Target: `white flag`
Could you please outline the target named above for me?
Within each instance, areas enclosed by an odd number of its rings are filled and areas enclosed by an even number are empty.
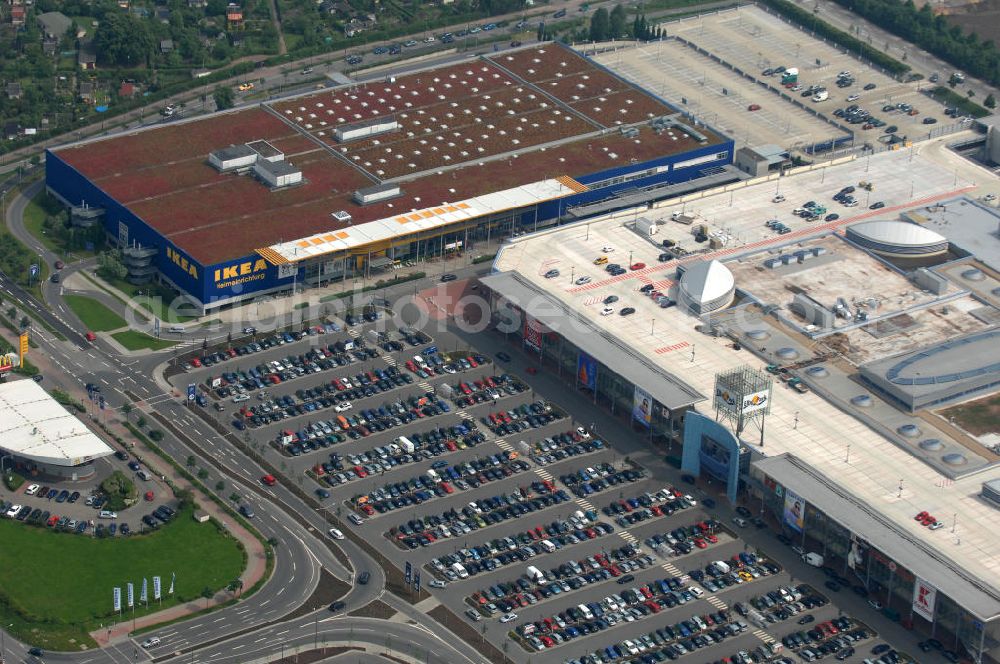
[[[144,576],[140,593],[140,603],[148,603],[147,580]]]
[[[176,576],[176,575],[175,571],[172,575],[170,586],[168,592],[168,594],[173,594],[174,592],[174,588]]]
[[[117,613],[121,611],[121,587],[114,587],[113,592],[114,609]]]
[[[161,576],[153,576],[153,596],[154,600],[160,600],[161,596]]]
[[[131,609],[134,605],[134,588],[133,583],[129,582],[127,585],[127,606]]]

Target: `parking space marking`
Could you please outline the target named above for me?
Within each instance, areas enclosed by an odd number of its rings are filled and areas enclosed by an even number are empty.
[[[769,634],[763,630],[759,629],[752,632],[754,636],[755,636],[767,644],[775,643],[776,639]]]

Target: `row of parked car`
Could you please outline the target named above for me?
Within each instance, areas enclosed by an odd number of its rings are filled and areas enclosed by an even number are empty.
[[[467,418],[460,423],[446,427],[438,427],[421,434],[411,434],[404,447],[399,440],[361,452],[343,456],[335,452],[330,454],[330,460],[316,465],[312,469],[318,478],[330,485],[334,486],[379,473],[386,472],[398,466],[422,461],[461,449],[471,448],[486,441],[485,435],[477,429],[474,421]]]
[[[526,390],[527,386],[509,374],[498,376],[487,376],[481,379],[467,382],[460,382],[452,387],[453,393],[452,401],[460,408],[468,407],[481,403],[498,400],[504,396],[513,396]]]
[[[599,601],[579,604],[551,617],[519,625],[514,632],[527,642],[528,647],[537,650],[555,647],[575,638],[589,635],[610,628],[619,623],[640,620],[665,610],[694,600],[697,594],[684,586],[681,578],[674,577],[655,580],[614,593]],[[682,638],[692,638],[710,631],[718,624],[728,624],[729,612],[725,611],[720,622],[717,614],[706,616],[695,616],[676,624],[677,634]],[[634,641],[629,641],[626,650],[629,655],[636,655],[643,651]],[[719,642],[710,637],[705,639],[705,646]],[[718,641],[727,637],[723,633]]]
[[[605,490],[613,486],[629,484],[639,481],[647,475],[640,469],[625,468],[620,470],[606,462],[561,475],[560,479],[579,499]]]
[[[405,367],[420,378],[425,380],[436,375],[453,375],[463,371],[467,371],[478,367],[487,364],[488,360],[484,356],[477,354],[451,359],[446,358],[439,353],[436,347],[432,347],[415,356],[411,360],[406,360]]]
[[[527,515],[571,500],[570,495],[562,489],[556,489],[552,481],[536,481],[509,494],[503,494],[473,501],[459,510],[452,508],[441,514],[410,520],[398,526],[395,536],[395,541],[407,548],[430,545],[436,540],[459,536],[509,520],[523,517]]]
[[[335,323],[330,322],[306,327],[300,331],[276,332],[260,339],[238,345],[226,350],[207,353],[191,359],[183,365],[184,369],[189,371],[196,368],[209,367],[226,361],[230,359],[255,354],[279,346],[292,343],[308,337],[338,332],[342,329]],[[256,335],[256,328],[249,327],[242,330],[245,335]]]
[[[500,612],[507,613],[565,593],[570,593],[586,586],[613,578],[627,579],[630,572],[651,567],[654,563],[653,557],[643,554],[640,547],[634,544],[628,544],[578,561],[572,560],[552,568],[544,572],[532,566],[521,577],[509,582],[500,582],[473,593],[466,601],[474,607],[490,616]]]
[[[593,453],[606,447],[605,442],[594,438],[582,427],[578,427],[577,429],[553,435],[537,441],[530,449],[529,456],[539,466],[549,465],[573,457]]]
[[[812,662],[833,654],[837,660],[843,661],[853,656],[856,651],[854,645],[873,637],[873,633],[862,627],[857,627],[845,616],[818,624],[810,630],[794,632],[782,638],[782,642],[785,647],[795,651],[800,658],[807,662]],[[885,662],[899,662],[891,656]]]
[[[626,640],[600,648],[580,658],[566,660],[566,664],[597,664],[611,662],[633,662],[641,664],[649,664],[668,660],[672,661],[702,648],[720,643],[726,639],[741,634],[749,628],[745,621],[732,619],[730,612],[724,609],[717,612],[696,616],[688,620],[666,625],[635,638]]]
[[[594,539],[611,534],[614,530],[609,524],[597,521],[595,513],[592,520],[588,514],[586,523],[576,525],[568,520],[555,520],[544,526],[538,526],[509,537],[495,538],[481,545],[461,549],[455,553],[445,554],[432,560],[428,567],[433,573],[450,579],[459,578],[453,565],[460,564],[468,576],[527,561],[536,556],[548,554],[590,539]]]
[[[669,553],[675,556],[688,555],[694,548],[705,549],[710,545],[718,543],[717,531],[719,526],[718,522],[709,519],[691,525],[675,528],[668,532],[655,534],[645,539],[645,544],[662,555]]]
[[[505,411],[499,411],[490,413],[482,418],[482,422],[496,434],[502,436],[515,434],[533,428],[538,428],[567,417],[563,412],[555,410],[550,404],[543,401],[537,401],[530,404],[522,404]]]
[[[352,505],[367,516],[373,516],[376,512],[380,514],[421,504],[434,498],[450,495],[457,490],[469,490],[489,482],[503,479],[530,469],[530,465],[517,457],[515,452],[502,452],[494,455],[480,457],[455,465],[445,465],[437,469],[431,468],[425,473],[405,480],[388,483],[366,494],[355,495],[351,500]],[[446,526],[442,528],[447,537],[448,531]]]

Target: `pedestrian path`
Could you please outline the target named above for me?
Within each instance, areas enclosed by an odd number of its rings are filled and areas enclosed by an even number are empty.
[[[677,566],[670,562],[666,562],[660,567],[669,573],[674,577],[686,577]]]
[[[506,452],[509,452],[513,450],[512,446],[502,438],[499,438],[494,441],[500,449]]]
[[[777,640],[765,631],[761,629],[757,629],[752,632],[752,634],[768,645],[775,642]]]
[[[708,595],[703,598],[717,610],[725,610],[728,608],[727,604],[714,595]]]
[[[618,535],[623,539],[630,544],[636,544],[639,540],[627,530],[622,530],[618,531]]]
[[[547,481],[552,481],[553,477],[550,473],[545,470],[541,468],[536,468],[534,471],[538,476]]]
[[[587,500],[583,498],[578,498],[574,501],[584,509],[591,511],[596,511],[594,505]]]

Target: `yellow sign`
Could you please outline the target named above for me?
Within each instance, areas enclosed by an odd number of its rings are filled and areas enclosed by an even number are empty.
[[[198,273],[194,263],[189,262],[187,258],[181,255],[178,251],[171,247],[167,247],[166,252],[167,258],[177,265],[184,272],[188,274],[194,279],[198,279]]]
[[[0,355],[0,376],[12,370],[14,366],[13,363],[13,353],[6,355]]]
[[[19,350],[20,356],[20,367],[23,368],[24,364],[24,358],[28,351],[29,346],[28,335],[27,330],[20,335],[20,346]]]

